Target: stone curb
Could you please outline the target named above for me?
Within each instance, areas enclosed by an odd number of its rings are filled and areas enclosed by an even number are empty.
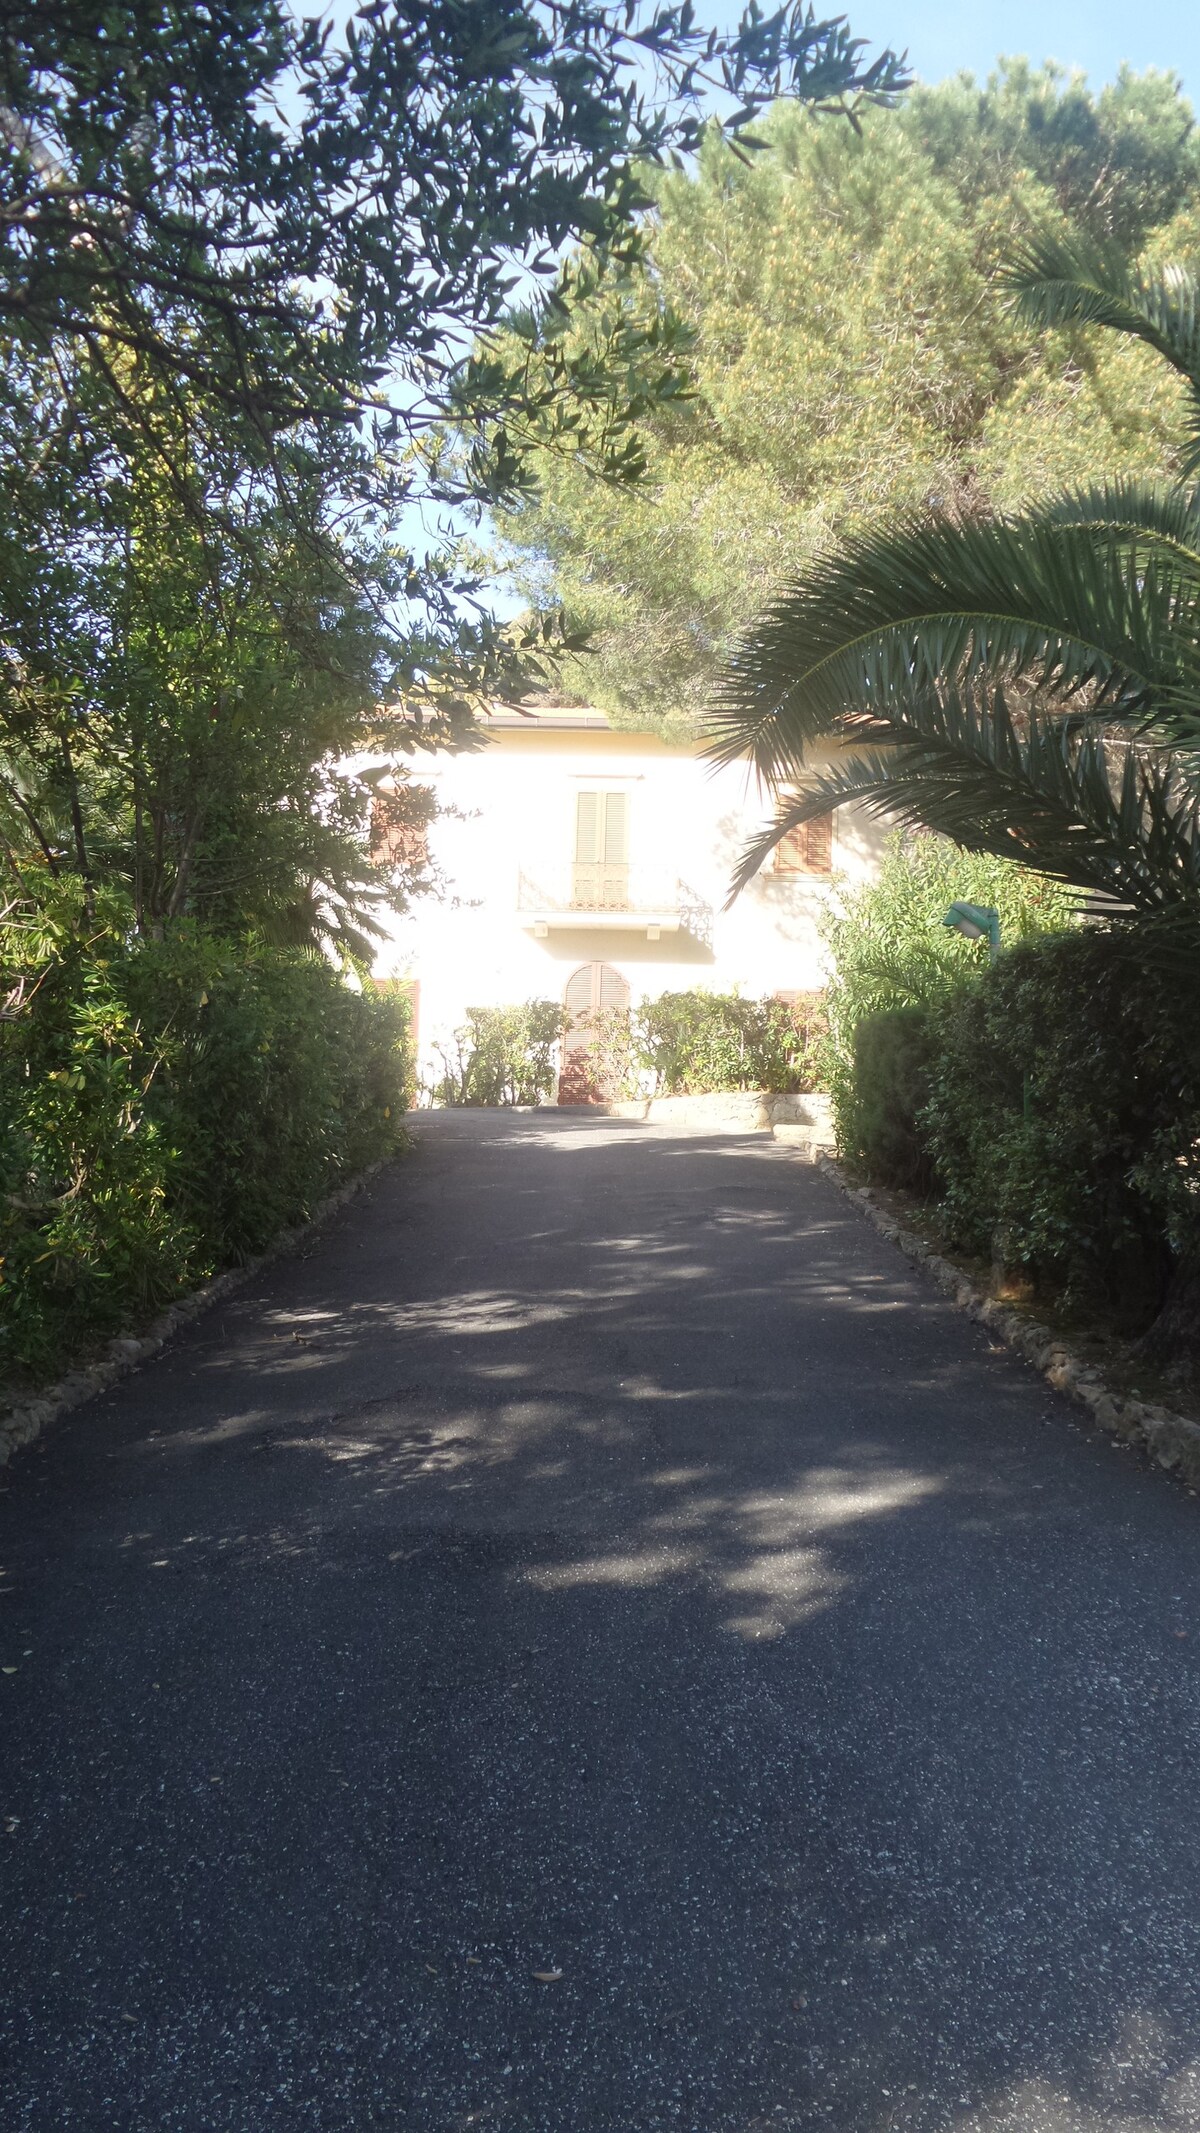
[[[283,1232],[262,1254],[220,1274],[180,1298],[156,1318],[141,1336],[120,1336],[109,1343],[104,1359],[77,1368],[26,1402],[0,1415],[0,1466],[6,1465],[14,1452],[38,1437],[47,1425],[137,1369],[143,1361],[160,1351],[173,1333],[250,1280],[266,1266],[298,1249],[321,1225],[369,1184],[394,1157],[385,1155],[327,1197],[307,1221]]]
[[[1074,1354],[1053,1331],[983,1293],[960,1269],[934,1251],[881,1204],[869,1187],[853,1187],[830,1155],[817,1154],[815,1162],[877,1229],[909,1259],[923,1267],[963,1312],[986,1327],[1040,1371],[1051,1386],[1086,1407],[1098,1428],[1145,1449],[1158,1464],[1180,1476],[1190,1486],[1200,1489],[1200,1424],[1164,1407],[1115,1393],[1106,1385],[1100,1371]]]

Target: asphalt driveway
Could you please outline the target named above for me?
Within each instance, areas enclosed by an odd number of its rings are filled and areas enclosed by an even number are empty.
[[[295,1258],[280,1263],[0,1474],[0,1957],[5,1981],[0,2116],[5,2131],[527,2133],[808,2133],[1193,2133],[1200,2117],[1200,1501],[1103,1440],[911,1270],[821,1176],[766,1140],[692,1136],[583,1116],[486,1114],[424,1120],[418,1146]]]

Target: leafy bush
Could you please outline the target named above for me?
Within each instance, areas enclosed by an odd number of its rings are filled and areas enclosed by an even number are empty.
[[[563,1010],[556,1001],[532,1000],[517,1005],[467,1009],[467,1023],[455,1031],[449,1041],[436,1045],[443,1073],[423,1091],[431,1102],[450,1106],[535,1105],[551,1096],[556,1084],[558,1044],[562,1034]]]
[[[830,1034],[824,1073],[833,1098],[840,1147],[853,1158],[862,1136],[855,1106],[854,1032],[862,1018],[895,1008],[930,1007],[950,997],[988,967],[986,943],[967,941],[941,924],[951,903],[964,899],[997,908],[1005,947],[1033,936],[1060,932],[1070,924],[1076,896],[1013,862],[965,852],[942,837],[926,833],[895,832],[886,842],[876,880],[854,888],[842,883],[821,924],[833,971],[826,997]]]
[[[752,1089],[781,1093],[813,1089],[818,1079],[818,1046],[826,1028],[819,996],[804,996],[794,1005],[778,999],[747,999],[736,993],[720,994],[698,990],[664,994],[636,1010],[632,1018],[636,1053],[653,1078],[653,1093],[669,1095]]]
[[[852,1072],[843,1095],[841,1121],[843,1153],[880,1183],[925,1192],[933,1185],[933,1167],[922,1115],[929,1098],[934,1049],[929,1010],[917,1006],[877,1011],[860,1019],[853,1028]]]
[[[1102,1303],[1128,1330],[1143,1325],[1161,1301],[1173,1263],[1200,1253],[1200,987],[1146,953],[1140,934],[1090,929],[1013,949],[979,980],[932,1012],[934,1065],[922,1125],[929,1154],[942,1179],[944,1212],[952,1236],[971,1251],[988,1252],[1072,1300]]]
[[[569,1057],[564,1068],[562,1101],[593,1102],[627,1097],[692,1094],[751,1089],[780,1093],[810,1090],[818,1086],[827,1028],[821,994],[796,995],[795,1000],[746,998],[737,993],[714,993],[698,990],[665,993],[630,1010],[610,1010],[591,1019],[586,1040]]]
[[[187,934],[166,943],[131,943],[115,912],[81,928],[82,913],[67,898],[47,912],[11,906],[0,921],[0,964],[7,1003],[0,1025],[0,1372],[46,1370],[89,1339],[113,1333],[224,1264],[262,1248],[283,1225],[303,1218],[334,1184],[397,1144],[408,1099],[405,1006],[351,990],[327,964],[298,951],[253,949]]]

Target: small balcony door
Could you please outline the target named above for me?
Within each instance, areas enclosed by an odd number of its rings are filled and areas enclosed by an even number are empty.
[[[576,908],[600,910],[629,909],[629,797],[627,792],[587,790],[577,794],[575,857],[573,872],[572,904]]]

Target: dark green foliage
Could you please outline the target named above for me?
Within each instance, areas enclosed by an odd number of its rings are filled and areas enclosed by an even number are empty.
[[[177,1152],[178,1201],[218,1262],[260,1251],[281,1228],[306,1216],[331,1188],[394,1147],[411,1092],[407,1055],[408,1009],[403,997],[352,990],[327,963],[302,952],[262,948],[229,952],[207,943],[192,957],[170,948],[133,958],[125,986],[131,1005],[151,1028],[168,1012],[169,1073],[146,1092],[147,1117],[160,1116]]]
[[[1082,78],[1053,65],[1034,70],[1026,59],[1004,60],[983,89],[966,73],[933,87],[918,87],[907,103],[906,118],[923,142],[935,168],[964,196],[983,207],[995,198],[1000,175],[1022,167],[1050,194],[1061,213],[1088,235],[1137,251],[1153,230],[1188,205],[1197,177],[1197,143],[1191,111],[1173,75],[1152,71],[1140,77],[1123,65],[1116,79],[1095,94]]]
[[[645,171],[695,149],[710,121],[736,138],[766,100],[791,94],[819,108],[889,103],[908,79],[890,51],[869,59],[842,19],[819,21],[800,3],[713,33],[686,8],[600,0],[381,0],[307,20],[281,0],[6,0],[0,61],[0,456],[7,487],[44,461],[58,481],[79,462],[78,496],[101,508],[129,461],[150,460],[180,513],[223,545],[238,516],[240,483],[263,485],[307,546],[337,559],[353,582],[381,533],[394,562],[389,589],[396,685],[461,724],[467,679],[486,690],[507,667],[505,632],[464,599],[452,554],[410,555],[398,526],[406,505],[512,496],[529,489],[531,445],[579,454],[618,484],[642,472],[638,418],[680,390],[686,336],[677,320],[632,321],[618,302],[586,349],[567,344],[566,328],[584,299],[612,297],[644,249]],[[467,441],[461,456],[439,449],[436,427],[452,412]],[[526,330],[497,338],[519,283]],[[56,536],[35,537],[31,551],[48,561]],[[725,88],[723,122],[712,114],[713,88]]]
[[[865,1016],[854,1029],[852,1083],[838,1110],[844,1152],[850,1161],[880,1183],[925,1193],[931,1189],[934,1177],[928,1139],[920,1121],[930,1095],[934,1047],[930,1011],[916,1006],[879,1011]]]
[[[553,1094],[557,1073],[556,1058],[564,1014],[558,1001],[534,1000],[510,1006],[467,1009],[467,1024],[455,1031],[449,1043],[439,1047],[443,1072],[425,1092],[432,1103],[451,1106],[497,1106],[534,1105]]]
[[[408,1097],[405,1005],[352,991],[327,964],[301,952],[229,946],[190,937],[133,946],[99,921],[81,941],[74,911],[57,920],[19,908],[6,913],[0,933],[8,1007],[0,1024],[0,1382],[17,1370],[45,1373],[91,1339],[116,1332],[217,1268],[259,1250],[285,1225],[304,1218],[333,1185],[397,1145]]]
[[[943,1182],[942,1206],[952,1235],[961,1245],[1027,1271],[1040,1287],[1106,1306],[1129,1329],[1144,1324],[1161,1300],[1172,1262],[1193,1258],[1200,1243],[1200,986],[1181,982],[1172,955],[1160,958],[1118,933],[1091,929],[1015,948],[979,980],[932,1012],[935,1063],[923,1122],[926,1146]]]

